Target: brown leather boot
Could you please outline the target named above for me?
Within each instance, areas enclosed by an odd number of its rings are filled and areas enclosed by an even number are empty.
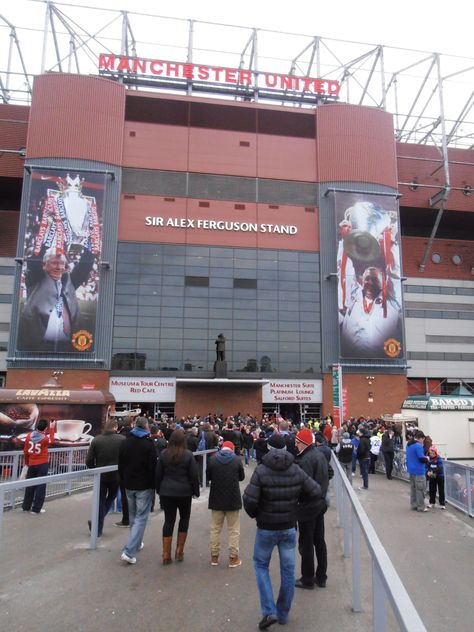
[[[172,545],[172,536],[168,536],[170,537],[163,537],[162,540],[163,549],[162,560],[163,565],[167,565],[172,563],[171,551]]]
[[[175,554],[175,559],[178,561],[183,561],[184,559],[184,547],[186,542],[187,536],[187,532],[178,532],[177,540],[177,544]]]

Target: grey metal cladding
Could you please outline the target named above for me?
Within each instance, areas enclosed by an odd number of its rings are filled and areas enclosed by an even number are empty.
[[[186,197],[187,191],[186,173],[180,172],[140,169],[129,169],[124,169],[122,173],[122,193],[127,194],[169,196]]]
[[[303,206],[313,207],[317,205],[318,187],[316,183],[299,182],[267,179],[258,179],[258,196],[257,201],[261,203]]]
[[[189,183],[188,196],[192,198],[200,198],[222,200],[242,201],[252,202],[256,200],[256,179],[254,178],[189,173]]]

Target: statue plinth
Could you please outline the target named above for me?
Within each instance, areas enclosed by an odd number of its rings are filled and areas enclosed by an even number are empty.
[[[217,378],[226,378],[227,376],[227,361],[217,360],[214,365],[214,370],[216,379]]]

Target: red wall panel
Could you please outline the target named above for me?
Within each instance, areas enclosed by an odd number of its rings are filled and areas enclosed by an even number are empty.
[[[234,202],[222,201],[202,201],[194,199],[175,198],[175,202],[168,202],[158,196],[122,196],[119,225],[119,240],[167,243],[184,243],[221,246],[312,251],[319,251],[318,215],[317,211],[309,212],[304,207],[282,206],[272,206],[263,204],[247,203],[236,208]],[[228,221],[254,223],[258,225],[258,231],[245,231],[217,230],[198,226],[198,220]],[[269,229],[269,225],[294,225],[298,231],[294,234],[276,233]],[[163,226],[144,224],[147,216],[163,218]],[[166,226],[170,218],[179,222],[183,219],[184,227]],[[263,223],[267,226],[266,233],[259,229]],[[186,221],[194,222],[194,226],[187,227]],[[204,207],[200,206],[203,202],[209,206]]]
[[[19,155],[15,154],[2,153],[2,150],[18,150],[26,147],[27,130],[28,128],[29,107],[0,104],[0,177],[23,177],[23,172],[24,160]]]
[[[125,89],[123,85],[98,77],[61,74],[51,74],[35,77],[32,103],[28,133],[27,155],[28,159],[39,157],[75,158],[121,165],[123,137],[125,102]]]
[[[188,127],[172,126],[157,124],[126,121],[124,130],[123,165],[126,167],[178,171],[186,171],[188,167]]]
[[[242,131],[230,131],[196,128],[189,128],[189,171],[193,172],[256,177],[256,159],[257,153],[256,146],[257,140],[255,134]]]
[[[258,138],[258,177],[265,178],[314,182],[316,181],[317,168],[316,163],[316,144],[315,139],[301,138],[260,134]]]
[[[424,238],[412,237],[402,237],[403,271],[405,276],[421,277],[445,279],[474,280],[471,269],[474,264],[474,241],[467,241],[440,239],[435,239],[429,254],[424,273],[420,272],[419,268],[428,240]],[[439,253],[442,261],[437,265],[430,260],[433,253]],[[452,255],[460,255],[463,262],[459,265],[455,265],[452,261]]]
[[[442,158],[438,148],[422,145],[414,145],[397,143],[398,182],[409,183],[416,181],[421,185],[416,191],[411,191],[409,186],[404,185],[400,186],[403,206],[418,207],[429,207],[429,198],[436,194],[446,182]],[[474,190],[474,150],[451,149],[448,151],[450,184],[452,188],[446,204],[446,209],[451,209],[459,211],[474,211],[474,193],[469,196],[464,195],[461,189],[468,185]]]
[[[323,106],[316,109],[318,174],[320,182],[335,181],[368,182],[397,188],[397,180],[396,145],[395,147],[392,115],[374,108],[336,104]]]

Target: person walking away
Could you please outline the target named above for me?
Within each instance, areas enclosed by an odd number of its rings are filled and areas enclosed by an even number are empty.
[[[211,511],[210,548],[211,556],[211,565],[216,567],[219,563],[220,545],[220,537],[224,522],[227,520],[229,559],[228,566],[232,569],[241,565],[239,554],[240,526],[240,512],[242,504],[239,482],[244,480],[245,474],[241,460],[234,454],[234,444],[228,440],[222,444],[221,450],[210,458],[207,468],[207,479],[210,483],[210,489],[208,507]]]
[[[248,466],[252,453],[254,442],[254,438],[250,428],[246,426],[243,432],[243,444],[244,454],[245,466]]]
[[[268,441],[269,451],[254,471],[250,482],[244,492],[243,499],[244,509],[249,516],[256,519],[257,527],[254,547],[253,560],[260,600],[262,618],[259,623],[259,629],[264,630],[277,622],[287,624],[295,589],[295,569],[296,525],[298,499],[304,495],[319,499],[321,492],[319,485],[306,474],[294,461],[294,456],[287,451],[284,438],[280,435],[272,435]],[[275,605],[269,569],[272,554],[274,547],[278,548],[280,563],[280,591]]]
[[[296,448],[299,452],[295,462],[311,478],[319,484],[321,494],[319,498],[305,499],[298,503],[297,513],[299,537],[298,545],[301,558],[301,577],[294,583],[297,588],[313,589],[315,584],[325,588],[327,579],[327,549],[325,541],[325,534],[324,515],[327,509],[327,504],[325,500],[329,483],[327,462],[321,451],[314,446],[312,432],[305,428],[300,430],[296,436]],[[316,573],[314,559],[315,553],[317,562]]]
[[[440,509],[446,509],[445,496],[444,462],[437,448],[433,445],[429,448],[428,455],[429,460],[427,474],[429,483],[429,501],[431,509],[435,507],[436,497],[436,492],[438,491]]]
[[[426,464],[428,460],[423,451],[423,445],[425,437],[424,433],[417,429],[407,444],[406,451],[406,462],[407,468],[410,478],[410,501],[411,509],[420,512],[425,512],[429,510],[425,505],[424,499],[426,484]]]
[[[387,479],[392,480],[393,464],[394,460],[395,448],[394,433],[392,429],[387,429],[384,433],[382,439],[381,450],[385,463],[385,470]]]
[[[330,441],[331,445],[331,449],[334,451],[339,443],[339,428],[335,425],[334,425],[331,430],[331,439]]]
[[[344,432],[341,440],[337,446],[335,451],[341,466],[344,471],[349,482],[352,487],[352,462],[354,450],[354,446],[350,437],[349,432]]]
[[[372,435],[370,438],[370,462],[369,473],[375,474],[375,465],[378,459],[381,447],[382,442],[378,434],[377,430],[373,430]]]
[[[259,433],[258,439],[254,442],[255,454],[257,464],[261,463],[264,455],[268,453],[268,449],[266,435],[262,429]]]
[[[124,436],[117,434],[118,428],[118,422],[112,418],[106,424],[102,434],[94,437],[89,447],[86,459],[86,466],[89,468],[95,468],[118,464],[119,452],[120,447],[125,438]],[[100,479],[99,505],[98,528],[98,537],[102,536],[105,516],[106,516],[113,504],[119,488],[119,475],[117,471],[101,474]],[[91,521],[88,521],[89,531],[91,528]]]
[[[363,481],[363,486],[357,488],[361,491],[366,491],[368,488],[368,479],[370,463],[370,439],[368,433],[368,429],[364,427],[359,427],[359,444],[357,448],[357,458],[359,462],[360,471]]]
[[[160,503],[163,508],[165,515],[162,533],[163,550],[162,555],[162,563],[166,565],[172,562],[171,553],[173,534],[177,513],[179,509],[179,519],[175,560],[184,561],[184,547],[186,542],[191,513],[192,497],[198,498],[200,494],[198,468],[192,452],[186,448],[185,437],[183,430],[177,428],[170,436],[167,449],[163,451],[162,455],[157,464],[156,479],[156,490],[160,497]]]
[[[51,423],[44,419],[40,419],[36,425],[36,429],[27,434],[23,448],[24,462],[28,469],[26,479],[39,478],[48,474],[49,459],[48,448],[54,440],[55,422]],[[46,484],[26,487],[22,507],[24,512],[30,512],[37,515],[46,512],[43,508],[46,492]]]
[[[127,528],[129,527],[129,511],[127,498],[125,489],[121,481],[120,483],[118,499],[117,505],[122,512],[122,519],[116,523],[113,524],[118,527]],[[126,416],[123,421],[122,426],[119,425],[118,433],[122,436],[127,437],[131,431],[133,427],[133,418],[130,416]]]
[[[148,421],[145,417],[138,417],[134,427],[120,445],[118,463],[119,476],[125,489],[126,496],[128,503],[130,527],[128,539],[122,551],[121,560],[131,564],[136,564],[135,553],[143,548],[143,538],[153,499],[156,464],[157,460],[155,447],[150,437]]]

